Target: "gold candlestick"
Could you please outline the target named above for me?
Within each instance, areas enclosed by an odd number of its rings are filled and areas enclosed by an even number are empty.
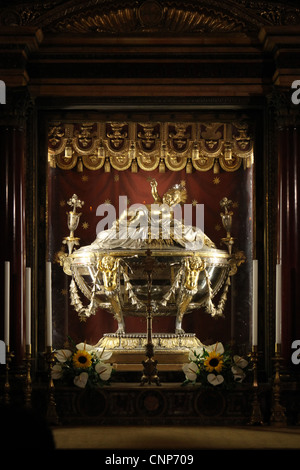
[[[285,427],[287,424],[287,419],[285,413],[285,408],[280,404],[281,388],[280,371],[282,358],[281,353],[281,344],[277,343],[275,345],[275,355],[274,359],[275,365],[275,375],[273,385],[273,389],[272,411],[271,415],[270,422],[273,426],[280,427]]]
[[[249,424],[252,425],[263,425],[263,420],[259,402],[258,397],[258,382],[257,373],[258,355],[257,346],[253,344],[252,349],[252,350],[250,354],[250,358],[253,365],[253,377],[252,390],[253,394],[252,405],[252,412]]]
[[[47,363],[48,375],[48,403],[46,417],[49,423],[55,425],[59,424],[59,419],[56,410],[56,404],[54,394],[54,383],[52,377],[52,371],[53,365],[55,361],[54,352],[51,346],[47,346],[45,355],[45,359]]]
[[[10,350],[10,346],[6,344],[6,364],[5,375],[4,394],[4,403],[7,405],[11,404],[10,403],[10,390],[11,392],[10,385],[10,373],[9,375],[10,368],[10,364],[14,356],[12,352]]]
[[[32,358],[31,349],[31,344],[25,346],[25,364],[26,368],[25,389],[25,406],[27,407],[31,407],[32,384],[31,375],[31,362]]]
[[[160,385],[159,378],[157,372],[157,360],[153,360],[154,352],[154,347],[152,339],[152,317],[151,296],[152,276],[154,264],[154,260],[151,256],[151,251],[147,249],[147,255],[145,263],[145,270],[147,274],[148,299],[147,306],[147,335],[146,354],[147,358],[145,361],[141,361],[144,367],[143,374],[141,380],[141,385],[144,385],[146,383],[150,384],[154,382],[158,385]]]
[[[154,346],[152,340],[152,313],[149,309],[147,316],[147,336],[146,353],[147,359],[144,361],[142,361],[143,367],[144,365],[143,374],[141,380],[141,385],[154,383],[160,386],[160,381],[157,372],[157,362],[159,361],[153,359],[154,355]]]

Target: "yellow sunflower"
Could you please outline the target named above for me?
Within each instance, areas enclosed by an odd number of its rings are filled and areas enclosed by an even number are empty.
[[[209,353],[209,355],[204,362],[205,367],[208,372],[212,372],[214,371],[219,372],[222,370],[223,366],[223,355],[214,351],[213,351]]]
[[[73,359],[73,363],[76,368],[81,368],[86,369],[90,367],[92,363],[92,358],[90,354],[87,351],[83,350],[79,350],[74,354]]]

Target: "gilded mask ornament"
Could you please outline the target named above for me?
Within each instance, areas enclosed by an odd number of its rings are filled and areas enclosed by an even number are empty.
[[[118,151],[122,150],[124,146],[125,140],[128,136],[127,124],[123,123],[109,123],[111,124],[107,124],[107,128],[106,135],[107,136],[109,140],[108,141],[109,145],[112,149],[113,150]]]
[[[191,139],[191,128],[190,126],[186,124],[182,124],[178,123],[179,124],[174,124],[174,129],[172,125],[169,128],[169,136],[171,140],[170,141],[171,148],[178,152],[183,152],[187,149],[189,140]]]
[[[79,129],[75,129],[74,133],[74,137],[77,139],[77,143],[78,147],[83,149],[86,150],[91,147],[92,147],[94,137],[96,137],[95,126],[92,124],[82,124]]]
[[[202,146],[202,150],[207,152],[209,155],[214,156],[221,151],[222,147],[221,146],[223,142],[224,134],[224,126],[217,123],[214,124],[200,125],[200,139]]]
[[[248,127],[246,126],[243,128],[238,128],[233,130],[235,131],[233,134],[233,138],[238,148],[243,151],[247,151],[250,150],[250,143],[251,139],[248,135]]]
[[[155,149],[156,145],[157,142],[159,138],[158,125],[152,124],[147,124],[138,124],[137,127],[137,140],[142,151],[147,152],[151,152]]]
[[[61,141],[62,138],[64,137],[65,133],[63,126],[60,124],[58,125],[56,125],[50,126],[48,133],[48,140],[51,145],[52,148],[56,148]]]

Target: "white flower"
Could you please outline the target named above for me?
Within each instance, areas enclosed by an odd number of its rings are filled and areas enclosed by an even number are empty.
[[[107,351],[103,348],[96,348],[95,350],[95,354],[99,360],[100,358],[102,362],[107,361],[112,356],[112,352],[111,351]]]
[[[236,366],[238,366],[238,367],[243,369],[243,368],[247,367],[248,363],[248,361],[241,357],[237,355],[234,355],[233,358],[233,360]]]
[[[242,369],[239,367],[234,365],[234,366],[231,367],[231,370],[233,374],[234,378],[235,381],[242,382],[246,376]]]
[[[224,352],[224,348],[222,343],[218,342],[212,345],[204,347],[208,351],[206,352],[211,352],[215,351],[216,353],[223,354]]]
[[[108,364],[106,364],[99,362],[101,363],[97,363],[95,367],[96,372],[98,373],[101,379],[101,380],[106,381],[110,378],[112,370],[112,366]]]
[[[77,343],[76,348],[79,350],[84,350],[90,352],[95,349],[94,347],[86,343],[83,342],[78,344]]]
[[[55,355],[58,361],[62,363],[66,362],[67,360],[71,358],[72,354],[73,353],[69,350],[65,349],[60,349],[55,352]]]
[[[202,347],[198,348],[196,348],[196,349],[189,352],[189,357],[187,358],[191,361],[197,360],[199,355],[200,357],[203,354],[204,348]]]
[[[243,370],[242,369],[248,366],[248,361],[241,357],[237,355],[234,355],[233,358],[234,364],[231,369],[232,373],[233,373],[234,379],[235,381],[242,382],[246,376]]]
[[[51,374],[52,379],[58,379],[62,378],[63,374],[61,365],[57,364],[52,367]]]
[[[195,381],[197,377],[198,366],[193,362],[185,364],[184,364],[182,368],[184,373],[185,373],[186,378],[191,381]]]
[[[216,375],[212,373],[210,374],[208,374],[207,377],[208,382],[212,384],[214,386],[220,385],[224,381],[224,377],[221,375],[220,374]]]
[[[88,373],[86,372],[82,372],[81,374],[74,377],[74,384],[79,387],[81,388],[85,388],[86,384],[88,380]]]

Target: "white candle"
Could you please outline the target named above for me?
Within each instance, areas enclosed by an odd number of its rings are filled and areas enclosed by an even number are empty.
[[[282,295],[281,297],[282,291],[281,287],[282,279],[282,265],[277,263],[276,268],[276,326],[275,330],[276,338],[276,344],[281,344],[282,339],[281,335],[282,315]]]
[[[46,262],[46,346],[52,347],[52,275],[51,262]]]
[[[4,339],[6,346],[9,346],[10,326],[10,262],[6,260],[5,265],[5,304],[4,311],[5,309],[4,316]]]
[[[282,261],[282,226],[283,222],[282,209],[283,206],[282,201],[282,181],[280,181],[280,198],[279,205],[280,203],[279,212],[279,263],[283,262]]]
[[[255,346],[258,344],[258,260],[253,260],[253,285],[252,312],[252,345]]]
[[[31,343],[31,269],[30,267],[26,267],[25,287],[26,303],[25,315],[26,321],[26,334],[25,332],[26,345],[30,345]]]

